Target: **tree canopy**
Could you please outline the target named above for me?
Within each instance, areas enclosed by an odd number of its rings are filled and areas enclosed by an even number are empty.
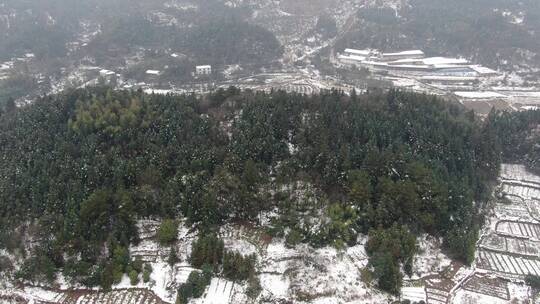
[[[498,175],[501,142],[493,123],[480,121],[460,106],[433,97],[394,90],[349,96],[337,90],[310,96],[274,91],[269,93],[223,89],[202,97],[191,95],[148,95],[138,91],[115,91],[102,87],[76,90],[38,99],[32,104],[0,116],[0,159],[0,247],[16,247],[9,239],[21,223],[42,227],[38,240],[52,249],[46,252],[32,252],[28,265],[48,279],[67,265],[74,270],[72,279],[86,284],[110,286],[123,272],[136,281],[139,273],[124,252],[129,245],[138,242],[136,220],[150,216],[165,219],[159,234],[163,243],[170,243],[176,235],[174,219],[182,217],[203,231],[213,231],[222,224],[241,221],[258,224],[262,214],[271,210],[274,216],[266,228],[274,235],[286,237],[288,245],[306,241],[314,246],[332,245],[341,248],[355,244],[359,233],[370,234],[369,250],[375,258],[379,252],[393,252],[370,260],[374,267],[382,270],[380,280],[394,282],[380,287],[393,292],[401,279],[396,269],[403,266],[407,269],[414,254],[414,234],[427,233],[444,238],[446,246],[454,256],[469,262],[473,254],[480,218],[475,201],[484,201],[490,193],[490,184]],[[219,265],[225,260],[227,274],[252,260],[231,254],[222,257],[223,244],[210,236],[193,245],[199,254],[191,257],[194,265]],[[250,278],[245,268],[238,280]],[[100,265],[90,272],[88,265]],[[72,260],[79,252],[80,260]]]

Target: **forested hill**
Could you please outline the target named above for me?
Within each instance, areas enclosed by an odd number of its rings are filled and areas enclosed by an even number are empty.
[[[234,88],[218,91],[205,97],[146,95],[141,92],[113,91],[106,87],[66,92],[57,96],[45,97],[26,107],[10,110],[0,116],[0,218],[0,247],[20,252],[28,235],[40,245],[26,253],[26,261],[15,275],[19,280],[53,280],[57,271],[62,271],[69,280],[89,285],[110,286],[112,273],[119,271],[112,256],[138,240],[135,220],[146,217],[171,218],[185,217],[195,227],[209,234],[224,223],[235,221],[257,223],[263,214],[272,215],[267,231],[272,236],[285,237],[289,246],[304,241],[316,247],[330,245],[342,248],[356,243],[358,233],[369,233],[368,252],[381,288],[393,292],[400,281],[400,266],[408,273],[415,250],[413,235],[424,232],[443,237],[447,248],[455,257],[471,262],[480,219],[477,208],[489,194],[489,185],[498,175],[500,148],[493,125],[477,121],[473,113],[430,96],[394,91],[347,96],[336,91],[307,96],[276,91],[269,93],[242,92]],[[313,193],[308,199],[300,199],[287,189],[300,186]]]

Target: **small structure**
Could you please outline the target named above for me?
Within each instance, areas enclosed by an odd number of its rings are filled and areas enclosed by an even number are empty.
[[[499,73],[496,71],[492,69],[478,65],[471,65],[470,67],[480,75],[486,77],[490,77],[499,76]]]
[[[151,76],[158,76],[162,73],[158,70],[147,70],[146,73],[146,75]]]
[[[109,85],[114,83],[117,79],[117,76],[115,72],[105,69],[103,69],[99,71],[99,76],[103,79],[104,83]]]
[[[99,74],[100,76],[105,78],[108,77],[115,75],[116,74],[112,71],[104,69],[103,69],[99,71]]]
[[[343,50],[346,55],[351,55],[364,57],[368,57],[374,55],[375,51],[369,49],[361,50],[347,48],[347,49]]]
[[[463,99],[476,100],[489,100],[502,99],[506,99],[509,97],[508,96],[497,92],[487,91],[458,91],[453,93],[459,98]]]
[[[210,75],[212,73],[212,69],[210,65],[199,65],[201,66],[196,66],[196,74],[197,76],[206,75]]]
[[[424,52],[420,50],[408,50],[410,51],[405,51],[394,53],[382,53],[380,59],[383,61],[393,61],[403,59],[417,59],[424,58],[425,56]]]

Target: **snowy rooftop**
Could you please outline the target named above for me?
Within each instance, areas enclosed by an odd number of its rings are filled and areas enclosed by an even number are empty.
[[[100,74],[105,75],[112,75],[116,73],[114,72],[109,70],[103,69],[99,71]]]
[[[469,67],[478,73],[481,74],[498,74],[498,72],[492,69],[478,65],[472,65]]]
[[[459,65],[468,64],[469,62],[468,60],[460,58],[456,58],[438,57],[432,57],[428,58],[424,58],[423,61],[425,64],[432,65],[444,64],[451,65],[449,64],[455,65]]]
[[[424,63],[423,59],[419,59],[407,58],[405,59],[401,59],[389,62],[389,64],[401,64],[418,63]]]
[[[339,59],[344,60],[350,60],[361,61],[365,61],[366,59],[367,58],[363,56],[351,55],[341,55],[340,54]]]
[[[383,53],[383,56],[401,56],[414,55],[418,55],[422,56],[425,55],[423,51],[419,50],[407,50],[409,51],[405,51],[393,53]]]
[[[431,75],[427,76],[422,76],[421,79],[426,80],[443,80],[462,81],[472,81],[477,79],[477,77],[469,76],[442,76],[434,75]]]
[[[499,98],[507,98],[508,96],[495,92],[483,91],[462,92],[457,91],[459,92],[454,92],[455,95],[459,97],[474,99],[480,99]]]
[[[348,53],[357,55],[366,56],[372,53],[372,51],[368,49],[362,50],[352,49],[348,48],[343,51],[346,53]]]

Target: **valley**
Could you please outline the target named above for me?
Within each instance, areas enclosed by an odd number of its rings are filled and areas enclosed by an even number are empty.
[[[422,304],[540,303],[540,5],[538,1],[352,0],[89,0],[81,3],[58,0],[29,1],[7,0],[0,4],[0,220],[0,304],[354,304],[359,303]]]

